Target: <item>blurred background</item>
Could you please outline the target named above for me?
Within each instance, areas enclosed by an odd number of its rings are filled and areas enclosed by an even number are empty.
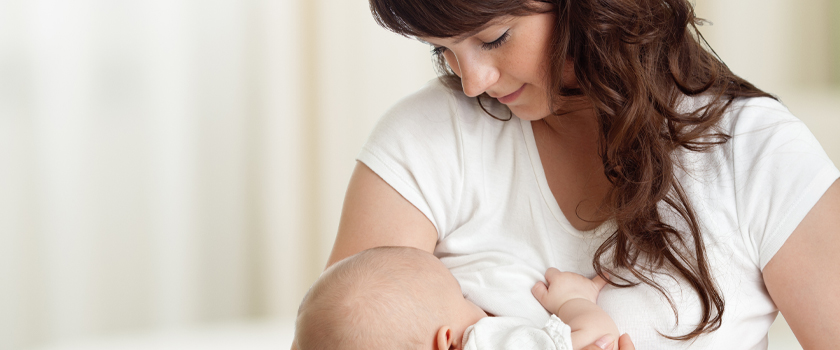
[[[392,104],[434,77],[428,47],[376,27],[364,0],[0,0],[0,349],[288,349],[292,318],[303,294],[324,267],[336,230],[343,196],[356,155],[378,117]],[[840,160],[840,4],[839,0],[696,0],[697,12],[712,23],[701,29],[716,51],[733,70],[765,90],[775,93],[812,129],[837,164]],[[771,335],[771,349],[797,349],[798,345],[780,320]]]

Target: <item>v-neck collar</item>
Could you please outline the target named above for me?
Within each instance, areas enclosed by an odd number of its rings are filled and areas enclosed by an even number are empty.
[[[550,211],[558,223],[568,232],[576,237],[585,238],[590,238],[603,235],[615,230],[615,223],[613,219],[608,220],[591,230],[582,231],[575,228],[565,216],[549,186],[543,165],[540,157],[535,138],[531,121],[521,119],[517,118],[520,122],[524,140],[527,148],[533,172],[540,191],[544,201]]]

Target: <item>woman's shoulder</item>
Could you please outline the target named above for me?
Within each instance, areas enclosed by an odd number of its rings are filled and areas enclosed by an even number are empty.
[[[754,242],[758,266],[763,269],[789,236],[826,190],[840,175],[837,169],[807,125],[796,117],[779,101],[768,98],[754,98],[739,101],[739,106],[732,112],[738,112],[732,133],[732,161],[737,171],[734,175],[739,217],[750,241]]]
[[[718,131],[730,136],[728,141],[706,152],[680,152],[684,173],[681,177],[681,182],[690,194],[696,208],[707,215],[708,223],[720,237],[730,237],[727,232],[739,232],[748,255],[754,265],[763,268],[825,190],[840,174],[807,126],[790,112],[782,102],[772,98],[740,98],[733,101],[721,119]]]
[[[786,106],[777,99],[768,97],[751,97],[747,98],[742,97],[732,100],[718,124],[719,128],[728,133],[757,126],[765,126],[780,122],[795,122],[799,121],[794,115],[790,113]],[[701,111],[706,108],[713,99],[711,96],[703,95],[704,96],[687,97],[677,103],[677,110],[685,113],[692,112]]]
[[[418,90],[401,99],[381,117],[356,158],[363,163],[428,217],[442,235],[452,224],[452,215],[457,211],[458,197],[462,187],[464,167],[464,142],[463,122],[464,114],[469,112],[463,98],[437,80],[433,80]]]
[[[744,165],[752,167],[754,163],[772,160],[782,162],[783,155],[789,152],[814,154],[821,159],[825,158],[823,150],[807,126],[799,119],[779,100],[767,97],[756,97],[752,98],[739,98],[732,101],[716,127],[709,131],[728,135],[729,139],[713,152],[682,152],[678,154],[691,158],[709,158],[719,165],[713,168],[724,167],[734,171],[736,167],[745,170]],[[688,103],[695,103],[691,108],[704,106],[708,99],[698,98]]]
[[[464,124],[472,124],[482,119],[475,99],[467,97],[463,92],[454,90],[446,85],[438,79],[432,79],[419,89],[397,101],[381,118],[378,124],[378,128],[384,127],[402,129],[412,132],[420,132],[427,130],[434,132],[440,132],[439,128],[459,128]]]
[[[450,159],[454,162],[460,160],[465,144],[471,145],[481,140],[483,135],[505,127],[505,123],[493,123],[478,105],[476,99],[468,97],[462,92],[451,89],[435,78],[418,90],[401,99],[383,114],[372,131],[364,148],[375,153],[388,153],[396,159],[400,159],[424,157]]]
[[[424,118],[434,120],[438,120],[451,117],[454,111],[452,107],[457,107],[458,104],[463,104],[466,97],[464,94],[454,90],[445,85],[441,80],[436,78],[429,81],[420,88],[399,100],[386,112],[385,116],[409,117]]]
[[[395,111],[424,111],[444,108],[453,102],[454,96],[452,90],[443,84],[440,80],[436,78],[429,81],[417,90],[402,98],[389,109],[389,113]]]
[[[686,183],[698,184],[702,193],[711,192],[710,186],[729,194],[740,195],[746,193],[748,188],[755,188],[755,192],[768,191],[767,186],[776,186],[774,181],[784,178],[789,186],[791,182],[807,184],[810,180],[809,172],[833,166],[822,147],[805,124],[790,112],[782,102],[773,98],[765,97],[756,98],[738,98],[731,103],[716,127],[708,132],[726,134],[729,138],[723,143],[705,152],[695,152],[681,149],[677,154]],[[696,99],[692,107],[702,106],[709,100]],[[808,169],[803,174],[802,169]],[[737,190],[733,192],[733,185]]]
[[[767,162],[773,159],[783,164],[793,164],[795,160],[785,158],[784,154],[805,154],[819,158],[821,163],[828,160],[823,149],[806,124],[792,114],[782,102],[772,98],[763,97],[759,98],[745,98],[734,101],[722,121],[723,132],[728,134],[731,138],[726,147],[731,155],[731,160],[737,164],[748,164],[752,166],[760,162]]]
[[[730,135],[735,136],[735,135],[764,130],[769,131],[779,128],[783,128],[791,123],[804,125],[800,120],[793,115],[783,103],[776,99],[768,97],[755,97],[751,98],[740,98],[733,101],[729,109],[721,122],[729,128]]]

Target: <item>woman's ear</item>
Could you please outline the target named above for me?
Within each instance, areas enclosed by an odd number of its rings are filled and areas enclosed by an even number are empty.
[[[437,350],[448,350],[452,347],[453,341],[453,337],[451,328],[447,326],[442,326],[437,333],[436,340]]]

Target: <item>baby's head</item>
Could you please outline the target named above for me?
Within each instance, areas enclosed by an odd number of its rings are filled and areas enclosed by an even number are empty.
[[[391,348],[420,349],[449,348],[451,344],[459,345],[465,329],[486,315],[482,310],[464,298],[457,280],[437,258],[431,254],[414,248],[400,247],[380,247],[367,250],[343,260],[326,270],[310,289],[300,307],[297,318],[295,338],[299,350]]]

